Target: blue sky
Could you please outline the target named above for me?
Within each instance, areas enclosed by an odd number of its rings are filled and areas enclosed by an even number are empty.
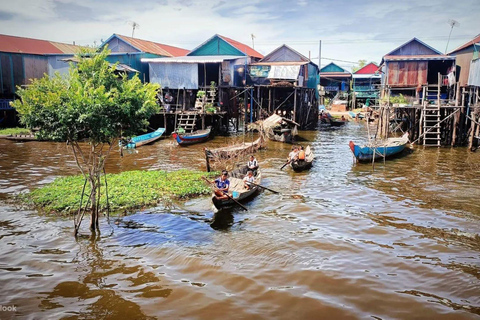
[[[365,1],[329,0],[281,0],[277,1],[261,0],[224,1],[193,0],[119,1],[108,0],[104,1],[88,0],[80,1],[60,0],[18,0],[14,1],[0,0],[0,32],[5,34],[87,45],[99,44],[114,33],[132,36],[132,28],[129,22],[134,21],[141,26],[135,30],[135,37],[185,48],[192,49],[216,33],[229,37],[252,46],[253,33],[255,49],[263,54],[267,54],[284,43],[318,63],[319,49],[319,40],[322,40],[322,65],[334,62],[348,69],[360,59],[377,62],[387,53],[415,36],[441,52],[445,51],[451,27],[449,20],[455,20],[460,23],[453,28],[448,47],[449,51],[468,41],[480,33],[480,0],[455,0],[402,1],[380,0]]]

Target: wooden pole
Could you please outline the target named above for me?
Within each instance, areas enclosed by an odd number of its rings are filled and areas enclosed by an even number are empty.
[[[295,86],[294,91],[294,108],[292,120],[295,121],[296,121],[296,117],[297,103],[297,89]]]

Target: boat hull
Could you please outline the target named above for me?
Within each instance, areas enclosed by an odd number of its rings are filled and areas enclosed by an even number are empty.
[[[299,160],[292,162],[291,165],[292,169],[296,172],[299,172],[310,169],[312,167],[313,163],[313,161]]]
[[[230,179],[231,185],[231,189],[229,194],[232,198],[241,203],[246,202],[254,198],[259,192],[261,188],[259,186],[253,185],[251,189],[243,189],[244,184],[243,180],[245,170],[238,170],[236,173],[232,171],[232,176]],[[231,207],[237,205],[235,201],[229,198],[227,199],[218,199],[213,193],[212,197],[212,201],[215,207],[219,210],[223,208]],[[255,179],[255,184],[261,184],[261,174],[258,170]],[[235,197],[233,195],[233,191],[235,191],[239,194]]]
[[[211,131],[212,130],[208,129],[207,130],[203,130],[191,133],[192,134],[185,134],[173,133],[173,137],[178,144],[182,146],[185,146],[203,142],[208,140],[210,136]]]
[[[156,131],[146,134],[134,137],[131,140],[127,145],[123,146],[124,149],[130,149],[139,147],[153,142],[161,138],[161,137],[165,131],[165,128],[158,128]]]
[[[356,159],[360,162],[368,162],[379,159],[386,159],[394,157],[399,155],[405,148],[408,141],[408,133],[407,133],[399,140],[397,144],[389,146],[388,144],[384,146],[373,147],[369,146],[358,146],[352,141],[349,142],[349,146]]]

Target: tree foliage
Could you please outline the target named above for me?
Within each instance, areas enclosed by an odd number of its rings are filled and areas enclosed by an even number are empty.
[[[359,70],[365,66],[367,65],[367,60],[363,59],[359,60],[358,61],[358,65],[353,67],[352,66],[352,71],[353,73]]]
[[[74,141],[87,140],[92,143],[107,143],[121,136],[131,136],[146,128],[148,118],[159,110],[156,100],[158,85],[149,83],[144,85],[136,75],[131,80],[125,75],[119,75],[115,73],[116,66],[108,63],[105,59],[109,53],[108,49],[101,52],[83,52],[76,57],[79,63],[71,66],[67,77],[56,74],[52,77],[45,76],[40,79],[33,80],[32,84],[25,89],[20,88],[17,92],[21,99],[14,101],[13,105],[19,113],[22,123],[31,128],[39,128],[38,135],[41,139],[59,141]]]
[[[67,141],[75,156],[75,160],[85,179],[85,183],[89,182],[89,196],[82,210],[82,199],[75,223],[75,235],[88,205],[92,214],[90,228],[94,230],[98,229],[101,178],[108,155],[121,136],[132,136],[145,129],[151,116],[160,110],[156,100],[158,84],[142,84],[136,75],[130,79],[125,75],[116,74],[116,65],[111,65],[105,60],[110,52],[105,48],[102,52],[86,51],[82,52],[75,57],[76,63],[72,63],[67,76],[56,74],[52,77],[46,75],[41,79],[33,80],[31,85],[25,89],[19,88],[17,92],[20,98],[13,103],[20,116],[21,122],[29,128],[38,128],[38,138],[57,141]],[[79,143],[86,140],[87,145]]]

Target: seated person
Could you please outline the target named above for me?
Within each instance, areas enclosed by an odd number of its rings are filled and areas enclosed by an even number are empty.
[[[258,168],[259,166],[257,161],[253,155],[252,154],[249,158],[249,161],[247,163],[247,169],[253,172],[255,176],[255,172]]]
[[[292,150],[289,154],[288,159],[287,157],[287,162],[290,162],[296,160],[298,157],[299,150],[297,146],[292,146]]]
[[[228,190],[230,185],[230,181],[228,179],[228,172],[224,169],[221,176],[214,181],[216,187],[214,192],[216,197],[219,199],[224,199],[229,198],[227,194],[228,194]]]
[[[301,146],[298,153],[298,159],[301,160],[305,160],[305,151],[303,147]]]
[[[249,183],[253,183],[255,179],[253,173],[253,171],[249,170],[243,179],[245,189],[251,189],[253,185]]]

